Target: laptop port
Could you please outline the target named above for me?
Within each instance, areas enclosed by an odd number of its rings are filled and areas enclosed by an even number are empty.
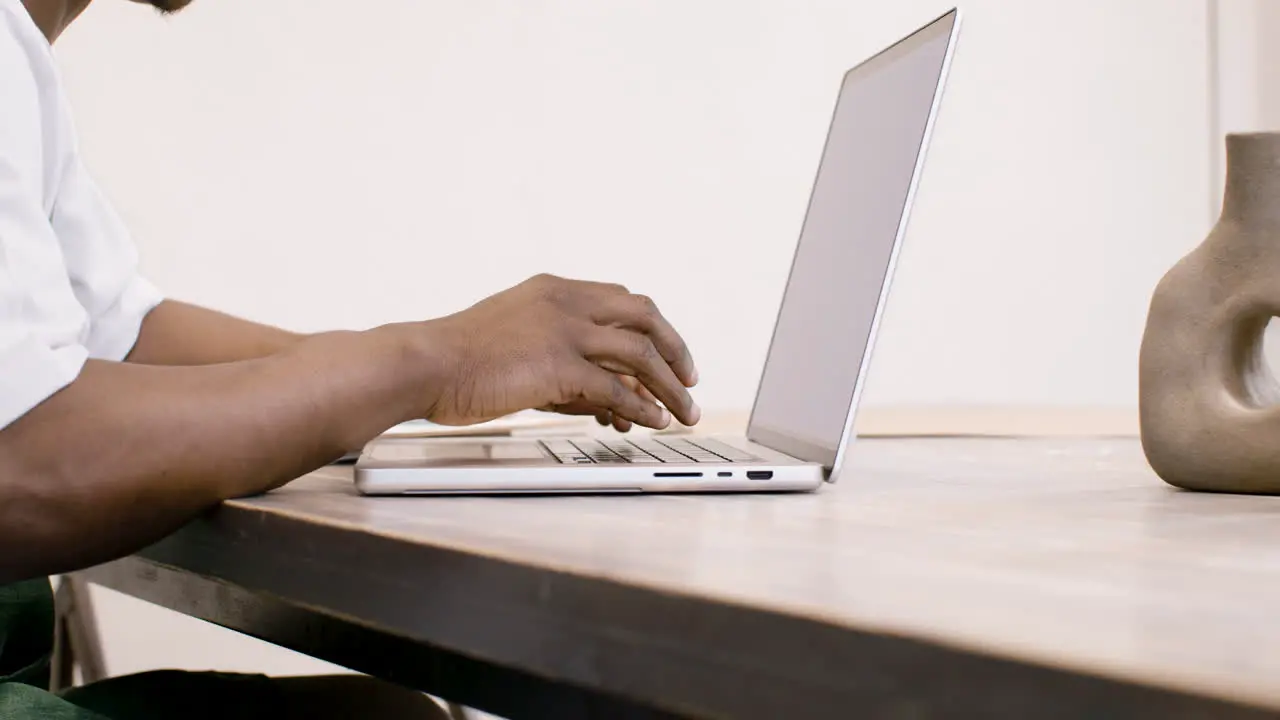
[[[770,480],[773,476],[773,471],[747,471],[746,475],[749,480]]]

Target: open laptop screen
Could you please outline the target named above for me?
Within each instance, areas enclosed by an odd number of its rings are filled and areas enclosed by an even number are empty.
[[[905,219],[911,190],[952,37],[956,16],[954,11],[847,73],[842,85],[759,388],[748,435],[756,441],[805,460],[833,465],[863,376],[875,322]]]

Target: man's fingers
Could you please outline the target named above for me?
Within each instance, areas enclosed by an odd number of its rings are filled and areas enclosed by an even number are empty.
[[[601,411],[594,416],[598,424],[606,427],[611,426],[619,432],[628,432],[631,428],[633,424],[629,421],[609,411]]]
[[[573,416],[595,416],[598,420],[603,415],[607,415],[607,412],[603,411],[598,407],[590,403],[579,400],[574,402],[557,405],[550,405],[542,410],[564,415]],[[601,423],[608,424],[608,420]]]
[[[620,417],[615,416],[611,411],[603,410],[591,403],[580,400],[575,402],[561,405],[554,405],[543,408],[543,411],[572,416],[593,416],[598,424],[605,427],[612,426],[620,432],[626,432],[631,429],[632,423]]]
[[[652,401],[657,401],[657,398],[642,384],[633,378],[631,380],[635,381],[635,386],[638,391],[644,399]]]
[[[561,414],[572,415],[592,415],[598,424],[605,427],[611,426],[619,432],[625,433],[630,431],[633,426],[632,422],[621,417],[614,415],[611,411],[600,408],[584,400],[579,400],[572,403],[552,407],[547,409]],[[656,398],[634,377],[627,375],[620,375],[623,382],[637,392],[643,400],[656,403]]]
[[[648,296],[616,293],[607,295],[592,312],[592,319],[599,324],[635,330],[647,335],[683,385],[689,387],[695,386],[699,377],[690,352],[683,339],[660,312],[654,302]]]
[[[657,403],[658,401],[646,387],[636,378],[624,374],[621,378],[625,384],[631,387],[640,395],[642,399],[648,402]],[[615,430],[621,433],[629,432],[633,428],[633,423],[623,418],[612,416],[610,419]]]
[[[621,418],[649,428],[664,429],[670,424],[671,414],[658,405],[643,398],[618,375],[589,362],[584,362],[577,371],[576,380],[582,400],[611,412],[614,418]]]
[[[569,403],[547,406],[542,410],[564,415],[579,416],[593,416],[598,424],[606,427],[611,426],[618,431],[624,433],[629,432],[633,426],[632,422],[616,415],[611,412],[583,399],[579,399]],[[648,402],[657,403],[656,399],[636,378],[629,375],[620,375],[621,380],[629,387],[639,394],[642,399]]]
[[[648,336],[633,331],[616,328],[598,328],[582,340],[582,351],[587,358],[608,370],[635,376],[651,394],[685,425],[695,425],[700,418],[700,410],[694,402],[689,392],[677,377],[672,368],[661,355]]]

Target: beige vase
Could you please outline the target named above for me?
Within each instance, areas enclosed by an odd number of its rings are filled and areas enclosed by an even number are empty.
[[[1222,216],[1204,242],[1167,272],[1154,292],[1140,354],[1140,408],[1142,443],[1149,462],[1158,475],[1171,485],[1194,490],[1245,493],[1280,493],[1280,389],[1264,361],[1262,339],[1269,320],[1280,313],[1280,132],[1227,135],[1227,179]]]

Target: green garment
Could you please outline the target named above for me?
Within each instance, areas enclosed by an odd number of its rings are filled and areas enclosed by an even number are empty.
[[[76,705],[48,691],[55,616],[52,589],[47,579],[42,578],[0,587],[0,720],[39,718],[51,720],[103,720],[102,716]]]
[[[55,694],[48,691],[55,619],[52,587],[46,578],[0,587],[0,720],[156,720],[174,718],[197,720],[204,718],[285,718],[285,700],[267,676],[205,672],[199,673],[164,671],[114,678]]]

